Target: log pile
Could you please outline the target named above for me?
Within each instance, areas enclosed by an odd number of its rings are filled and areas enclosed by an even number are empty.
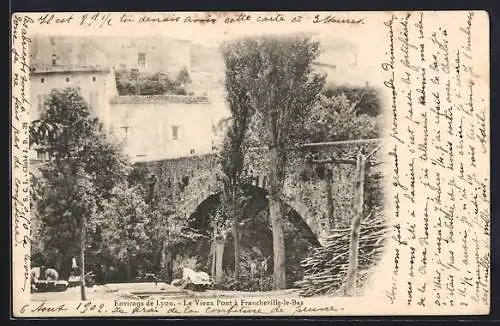
[[[324,246],[316,248],[308,257],[301,262],[301,265],[304,270],[304,276],[302,280],[295,283],[301,290],[301,295],[305,296],[322,295],[344,295],[344,288],[346,284],[346,275],[349,262],[350,228],[338,230],[332,230]],[[382,216],[378,216],[361,224],[359,249],[357,286],[362,285],[367,276],[368,272],[373,265],[377,263],[383,250],[384,241],[388,235],[388,231],[387,224]]]

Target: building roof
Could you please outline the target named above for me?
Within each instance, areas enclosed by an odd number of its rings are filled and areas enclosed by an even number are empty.
[[[50,66],[36,65],[31,67],[31,73],[34,74],[42,73],[46,74],[47,73],[58,73],[81,72],[102,72],[106,73],[110,72],[110,68],[106,66],[71,66],[67,65],[59,66]]]
[[[139,104],[162,103],[175,103],[196,104],[209,103],[208,97],[204,96],[198,96],[176,95],[134,95],[130,96],[118,96],[114,97],[109,101],[113,104]]]

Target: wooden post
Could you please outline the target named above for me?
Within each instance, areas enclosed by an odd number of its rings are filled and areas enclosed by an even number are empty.
[[[359,153],[357,157],[356,167],[354,201],[354,216],[351,224],[350,243],[349,262],[347,274],[346,296],[354,296],[356,291],[358,263],[359,239],[361,223],[363,211],[364,185],[365,168],[366,164],[366,158],[363,154]]]
[[[221,283],[223,275],[223,261],[224,245],[225,245],[222,239],[217,239],[216,242],[216,274],[216,283],[219,284]]]
[[[215,241],[216,237],[216,232],[215,228],[213,233],[212,248],[212,271],[211,269],[212,276],[215,280],[216,274],[216,245]]]
[[[221,230],[215,239],[215,254],[216,258],[215,271],[215,279],[217,284],[220,284],[222,280],[223,274],[223,256],[225,247],[226,237],[225,230]]]
[[[328,228],[335,228],[336,226],[336,222],[334,218],[334,204],[332,194],[332,184],[331,186],[332,178],[332,172],[330,169],[326,169],[325,176],[325,189],[327,201],[327,223]]]

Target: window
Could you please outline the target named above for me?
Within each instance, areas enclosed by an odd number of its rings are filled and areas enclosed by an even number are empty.
[[[69,82],[70,80],[70,78],[68,77],[66,77],[66,82]]]
[[[95,82],[96,81],[96,77],[94,76],[92,76],[92,81]]]
[[[41,83],[44,83],[44,78],[41,78]]]
[[[122,135],[124,142],[127,143],[128,139],[129,126],[121,126],[120,128],[122,131],[121,135]]]
[[[173,126],[172,127],[172,139],[177,140],[179,137],[179,126],[175,125]]]
[[[144,53],[138,53],[138,65],[139,67],[143,67],[143,69],[146,65],[146,54]]]
[[[190,154],[195,154],[195,150],[193,149],[191,149],[190,152]]]
[[[52,57],[52,65],[55,66],[56,66],[57,61],[57,57],[56,54],[53,54]]]

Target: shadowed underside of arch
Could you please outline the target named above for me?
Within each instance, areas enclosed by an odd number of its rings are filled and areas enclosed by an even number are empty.
[[[206,231],[210,230],[210,219],[220,202],[221,192],[218,192],[209,196],[199,204],[195,211],[189,216],[189,226],[207,235]],[[294,227],[298,229],[303,237],[309,241],[312,245],[317,246],[321,245],[317,237],[298,212],[292,207],[288,203],[284,203],[284,210],[283,215],[285,219],[291,223]],[[247,218],[251,218],[259,213],[268,209],[267,190],[251,185],[244,185],[244,190],[251,195],[251,202],[247,211],[242,220]]]
[[[267,191],[256,186],[244,185],[244,192],[250,196],[250,201],[246,208],[244,213],[239,222],[239,230],[240,266],[244,274],[248,277],[249,263],[260,263],[265,260],[269,262],[268,269],[265,273],[266,276],[272,275],[273,265],[273,235],[268,213],[268,206]],[[301,261],[311,253],[312,249],[321,246],[316,236],[296,210],[284,202],[283,219],[283,228],[284,232],[287,282],[287,286],[293,287],[294,282],[302,278],[303,272]],[[195,230],[204,235],[200,240],[185,247],[182,256],[190,259],[195,258],[198,265],[202,270],[209,271],[213,268],[212,254],[213,246],[213,231],[211,223],[220,204],[221,192],[207,196],[189,217],[188,223],[190,228]],[[235,261],[233,233],[229,232],[224,245],[223,266],[225,275],[232,275]]]

